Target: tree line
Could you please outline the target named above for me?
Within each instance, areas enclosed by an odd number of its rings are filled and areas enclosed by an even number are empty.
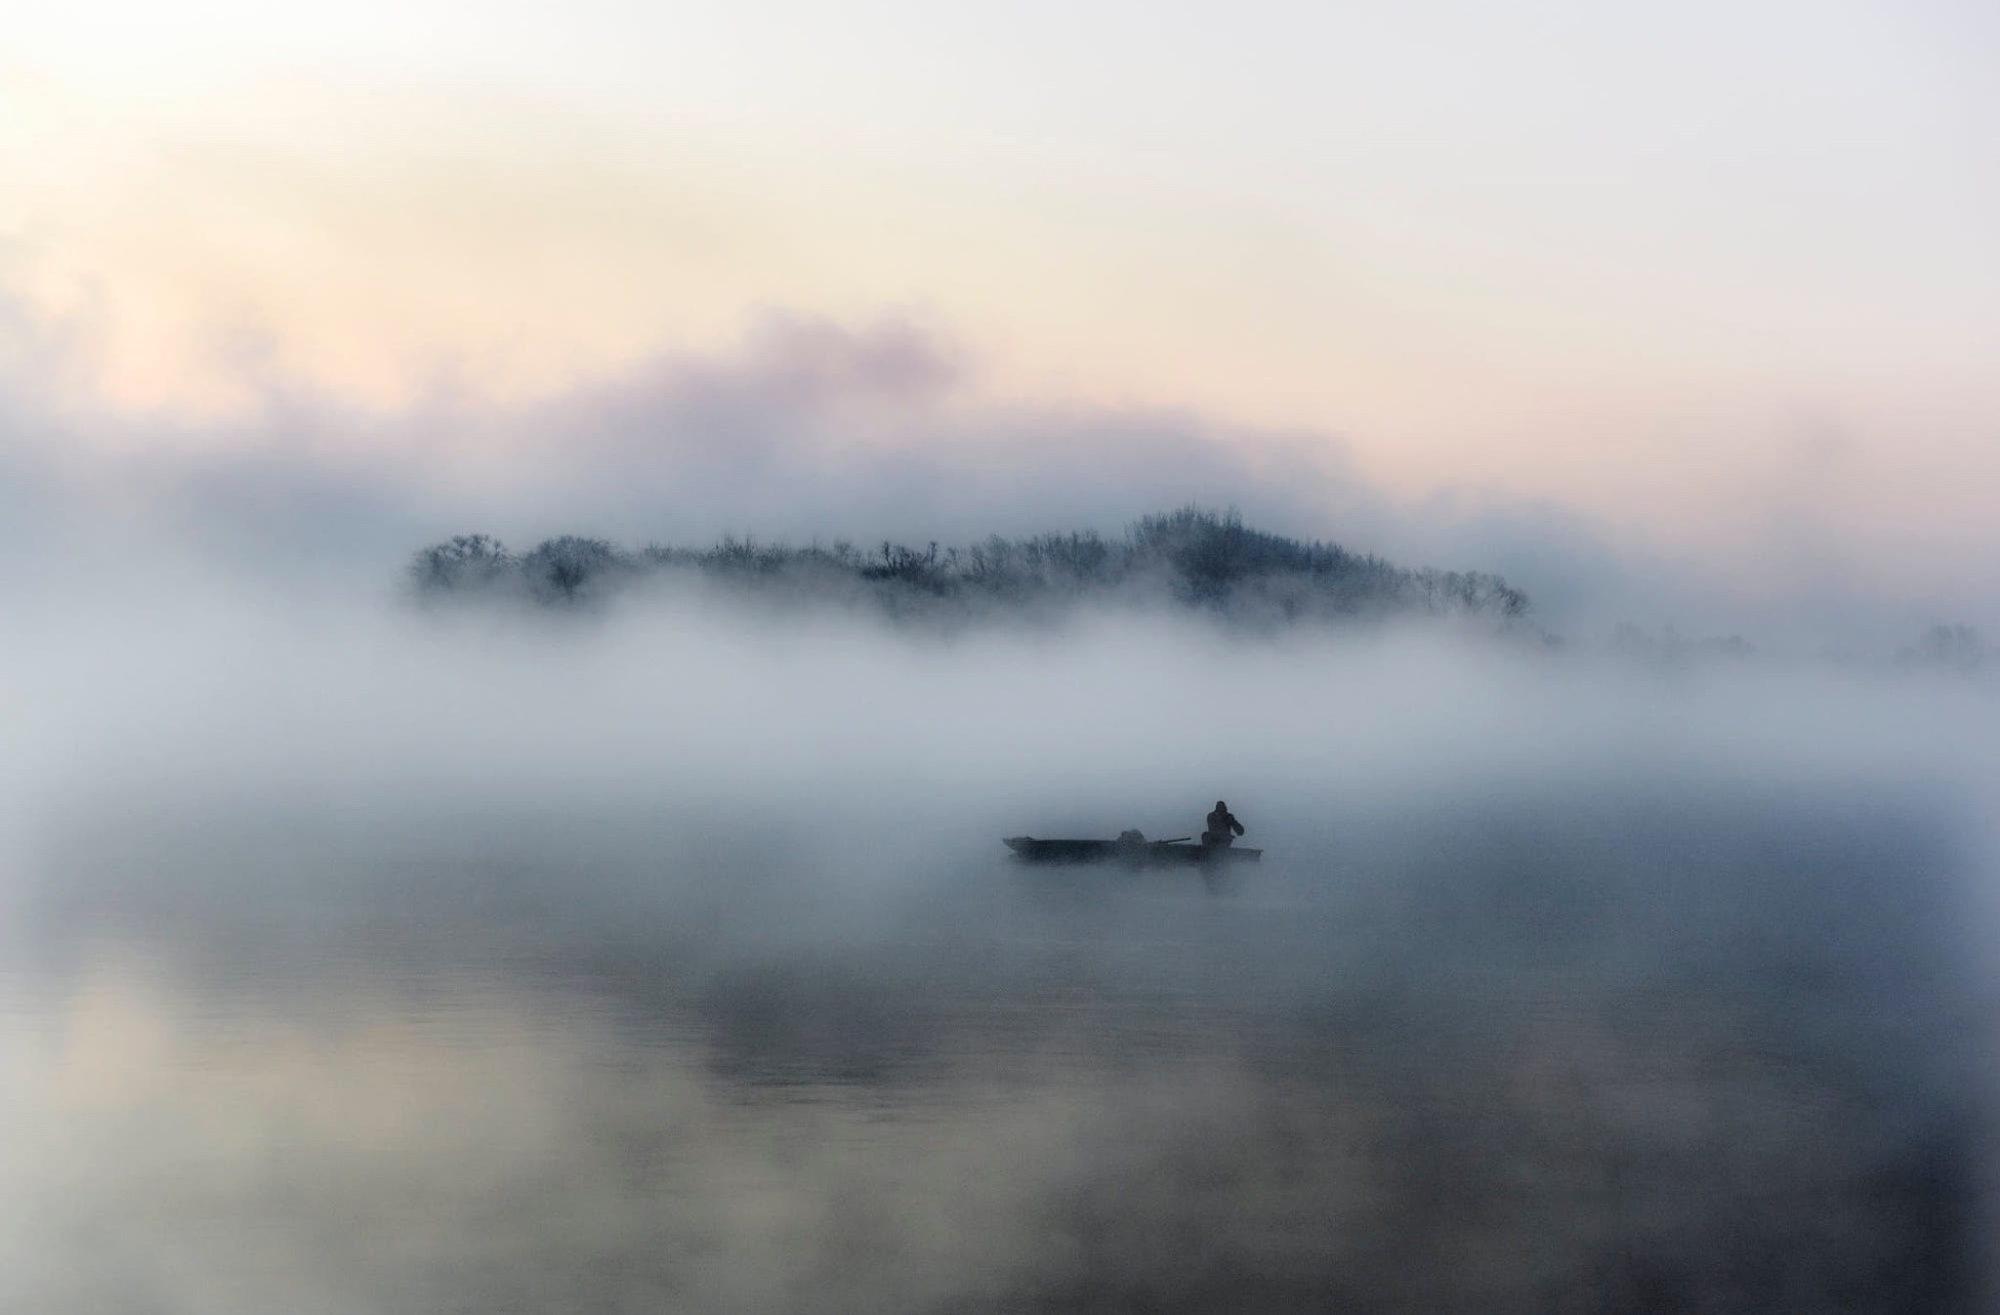
[[[707,548],[652,545],[632,551],[600,538],[560,535],[518,554],[487,534],[462,535],[419,549],[409,565],[410,584],[422,599],[511,597],[551,607],[574,607],[650,580],[693,579],[783,602],[857,602],[899,617],[970,618],[982,613],[1045,612],[1095,602],[1161,604],[1267,624],[1406,614],[1447,615],[1510,623],[1527,617],[1528,596],[1493,573],[1406,568],[1325,541],[1304,541],[1251,528],[1238,515],[1190,507],[1141,518],[1116,538],[1085,530],[1012,539],[996,536],[964,546],[912,546],[887,540],[866,551],[848,542],[799,547],[730,536]]]

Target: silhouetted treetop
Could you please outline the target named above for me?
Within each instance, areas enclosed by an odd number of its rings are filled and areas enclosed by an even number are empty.
[[[424,599],[514,597],[552,606],[574,606],[650,580],[694,579],[785,603],[848,602],[867,604],[899,617],[971,620],[979,615],[1067,609],[1089,602],[1143,606],[1156,604],[1213,613],[1235,622],[1266,625],[1348,617],[1426,614],[1472,617],[1504,624],[1526,617],[1529,598],[1492,573],[1407,569],[1327,542],[1299,540],[1246,527],[1237,515],[1186,507],[1142,518],[1115,540],[1087,531],[1012,539],[995,536],[961,547],[910,547],[887,540],[868,552],[844,542],[796,548],[728,537],[706,549],[652,545],[630,552],[601,539],[573,536],[550,539],[517,556],[486,535],[461,535],[417,551],[408,572],[416,593]]]

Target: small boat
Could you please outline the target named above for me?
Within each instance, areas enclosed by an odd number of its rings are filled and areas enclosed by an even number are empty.
[[[1260,861],[1263,850],[1256,848],[1191,843],[1192,837],[1148,842],[1137,832],[1127,832],[1117,840],[1071,839],[1040,839],[1028,836],[1005,838],[1003,842],[1022,861],[1046,864],[1075,864],[1115,862],[1137,867],[1181,864],[1200,865]]]

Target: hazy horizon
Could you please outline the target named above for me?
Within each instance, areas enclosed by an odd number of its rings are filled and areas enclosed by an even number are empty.
[[[1770,598],[1921,598],[1993,627],[1996,406],[1990,346],[2000,335],[2000,178],[1991,155],[2000,28],[1962,2],[1670,6],[1615,14],[1559,0],[1497,15],[1455,0],[1321,10],[1275,2],[1223,18],[1192,7],[926,11],[888,0],[846,14],[694,7],[669,15],[520,3],[499,16],[443,0],[410,10],[198,7],[170,21],[120,0],[9,18],[0,114],[0,398],[11,467],[35,431],[86,478],[144,482],[206,473],[258,496],[302,478],[368,511],[440,495],[414,532],[661,534],[738,532],[926,538],[970,518],[1003,533],[1098,527],[1192,499],[1395,556],[1452,557],[1511,575],[1589,553],[1623,574],[1689,576]]]

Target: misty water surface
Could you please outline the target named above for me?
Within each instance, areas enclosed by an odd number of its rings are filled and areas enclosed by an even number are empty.
[[[1749,666],[1664,674],[1435,632],[1335,631],[1254,643],[1144,618],[939,641],[825,618],[790,626],[705,608],[543,620],[205,597],[36,614],[13,636],[0,1057],[0,1307],[48,1312],[947,1311],[1959,1311],[1983,1306],[1994,700],[1979,686]],[[1268,858],[1215,889],[1189,873],[1022,869],[1005,860],[1000,835],[1187,835],[1221,795]]]

